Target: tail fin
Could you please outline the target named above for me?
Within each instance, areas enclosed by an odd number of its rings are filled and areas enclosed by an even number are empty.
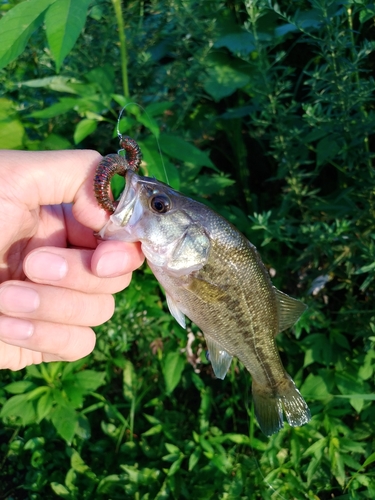
[[[279,431],[283,426],[283,408],[289,424],[294,427],[303,425],[309,421],[311,417],[310,411],[306,403],[290,377],[286,374],[285,378],[275,391],[271,388],[258,384],[253,380],[252,391],[256,418],[262,431],[265,435],[269,436]]]

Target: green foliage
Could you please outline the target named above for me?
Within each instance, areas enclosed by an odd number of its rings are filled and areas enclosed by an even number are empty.
[[[6,498],[121,498],[278,499],[375,498],[374,397],[375,324],[374,129],[374,4],[363,1],[319,0],[271,3],[265,0],[123,2],[127,54],[117,48],[118,6],[108,0],[90,4],[83,33],[72,49],[86,16],[83,2],[29,0],[21,3],[5,2],[0,9],[8,10],[0,21],[2,69],[0,73],[0,147],[46,149],[92,147],[104,154],[118,150],[116,131],[119,108],[126,106],[119,124],[120,131],[137,138],[144,156],[143,171],[212,206],[230,220],[257,245],[277,287],[305,301],[309,307],[292,331],[279,334],[281,358],[312,409],[312,422],[299,429],[287,427],[268,440],[259,432],[251,406],[250,377],[236,361],[224,381],[215,380],[204,354],[206,347],[201,333],[191,324],[186,333],[168,313],[162,292],[147,267],[135,274],[129,289],[116,297],[116,315],[97,330],[97,347],[92,355],[79,363],[33,366],[21,373],[2,373],[0,378],[2,479]],[[74,26],[60,16],[59,23],[48,23],[56,8],[71,14],[79,2],[81,10]],[[7,34],[22,13],[28,20],[16,39]],[[44,40],[38,27],[45,19],[50,50],[43,51]],[[130,94],[120,95],[127,74]],[[50,37],[51,27],[57,34],[53,44]],[[56,76],[52,62],[62,71]]]

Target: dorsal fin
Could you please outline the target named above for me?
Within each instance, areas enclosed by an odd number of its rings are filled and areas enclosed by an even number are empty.
[[[215,376],[220,379],[224,379],[228,371],[233,357],[228,353],[216,342],[209,337],[205,337],[207,345],[209,352],[209,358],[211,362]]]
[[[278,312],[279,326],[279,332],[291,327],[295,324],[302,314],[307,308],[305,304],[298,300],[290,297],[284,293],[280,291],[274,287],[276,295]]]

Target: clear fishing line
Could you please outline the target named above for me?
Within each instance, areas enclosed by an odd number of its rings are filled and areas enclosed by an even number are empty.
[[[147,118],[151,120],[151,117],[147,112],[144,107],[139,104],[135,102],[129,102],[122,108],[119,114],[117,122],[117,135],[120,141],[122,137],[122,135],[119,129],[121,117],[126,108],[130,105],[134,105],[138,106],[147,117]],[[161,161],[166,180],[166,183],[169,184],[169,181],[168,176],[163,157],[162,151],[161,151],[159,139],[155,136],[157,147]],[[124,150],[122,149],[117,152],[119,153]]]

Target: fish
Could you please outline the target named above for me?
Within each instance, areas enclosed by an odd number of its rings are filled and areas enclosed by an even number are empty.
[[[186,316],[199,327],[205,338],[213,370],[217,378],[223,379],[228,371],[233,357],[237,357],[250,373],[252,378],[252,392],[255,414],[261,430],[268,437],[283,428],[283,412],[292,428],[308,423],[311,417],[309,408],[292,379],[283,367],[275,339],[278,333],[292,326],[307,308],[302,302],[290,297],[273,286],[268,272],[255,246],[233,225],[209,207],[180,193],[168,185],[153,178],[138,175],[133,169],[125,169],[126,184],[116,209],[98,235],[102,240],[118,240],[128,242],[141,242],[141,248],[154,275],[165,291],[167,304],[172,315],[182,327],[186,327]]]

